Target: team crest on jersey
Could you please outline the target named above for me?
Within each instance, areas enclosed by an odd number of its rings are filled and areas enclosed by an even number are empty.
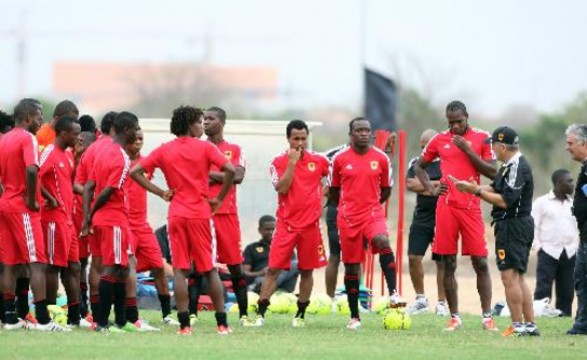
[[[504,249],[499,249],[498,252],[498,259],[500,260],[504,260],[506,255],[506,254]]]
[[[308,169],[311,171],[315,171],[315,164],[314,162],[310,162],[309,164],[308,162]]]
[[[262,253],[263,251],[263,247],[257,247],[256,250],[258,253]]]
[[[230,160],[232,157],[232,151],[228,150],[226,151],[225,152],[225,156],[228,157],[226,158]]]
[[[378,161],[371,161],[370,164],[372,170],[376,170],[378,169],[378,165],[379,165]]]

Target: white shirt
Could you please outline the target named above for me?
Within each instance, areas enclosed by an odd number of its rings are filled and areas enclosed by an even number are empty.
[[[579,238],[579,234],[576,220],[571,211],[573,199],[569,194],[564,201],[557,199],[552,189],[550,192],[536,199],[533,204],[532,213],[535,225],[533,249],[541,249],[554,258],[559,259],[564,249],[569,258],[575,254],[578,246]]]

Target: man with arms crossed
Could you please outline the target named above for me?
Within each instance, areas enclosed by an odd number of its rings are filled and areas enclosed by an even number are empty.
[[[232,330],[228,327],[221,283],[216,266],[216,260],[213,252],[211,218],[231,188],[235,172],[234,168],[222,153],[211,143],[195,138],[201,127],[202,111],[189,106],[183,106],[174,110],[170,126],[171,131],[177,138],[161,145],[132,168],[131,176],[140,186],[170,202],[168,217],[168,228],[174,274],[175,294],[177,302],[178,318],[180,324],[179,335],[188,335],[192,333],[189,319],[187,278],[193,260],[196,271],[203,274],[209,286],[209,292],[216,310],[217,332],[222,335],[228,335]],[[217,196],[209,199],[209,175],[212,164],[224,172],[223,186]],[[145,173],[153,173],[156,168],[161,169],[165,177],[169,190],[163,190],[146,178]]]

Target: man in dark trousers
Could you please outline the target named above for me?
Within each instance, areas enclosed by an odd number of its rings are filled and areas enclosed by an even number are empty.
[[[549,298],[552,305],[552,297],[553,283],[556,283],[556,309],[548,307],[549,312],[546,316],[564,316],[571,316],[574,293],[573,275],[579,238],[576,220],[572,214],[572,196],[574,188],[574,180],[568,170],[560,169],[551,174],[553,189],[546,194],[536,199],[533,204],[532,213],[535,224],[533,249],[537,250],[536,285],[534,295],[535,300]]]
[[[579,230],[580,244],[576,256],[576,260],[574,276],[575,288],[578,302],[576,318],[572,328],[566,333],[570,335],[587,335],[587,126],[583,125],[573,124],[566,129],[566,148],[569,152],[572,159],[578,162],[582,165],[576,184],[573,203],[573,213],[576,218]]]
[[[493,182],[489,185],[480,185],[473,179],[459,179],[449,176],[459,191],[472,194],[493,205],[492,214],[495,238],[495,250],[497,264],[505,290],[506,300],[511,313],[512,324],[501,335],[506,337],[527,335],[536,336],[540,334],[534,322],[534,315],[532,295],[524,277],[527,267],[529,255],[534,233],[534,223],[531,214],[533,190],[534,186],[531,167],[525,158],[519,150],[519,139],[515,130],[506,126],[501,126],[494,130],[492,136],[488,139],[497,158],[502,164]]]

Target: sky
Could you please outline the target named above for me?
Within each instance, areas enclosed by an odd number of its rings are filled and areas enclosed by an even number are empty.
[[[18,32],[26,34],[24,94],[51,96],[51,71],[53,63],[60,60],[132,62],[207,61],[217,65],[263,65],[276,67],[279,72],[279,89],[284,106],[319,107],[335,106],[358,107],[362,96],[362,67],[366,65],[402,83],[416,88],[431,98],[437,106],[454,99],[464,100],[472,114],[499,116],[515,105],[531,106],[543,112],[557,111],[572,101],[579,92],[587,90],[587,41],[587,1],[577,0],[428,0],[335,0],[216,0],[212,1],[188,0],[147,1],[127,0],[76,1],[64,0],[40,1],[23,0],[19,1],[0,0],[3,17],[0,27],[0,107],[10,105],[19,97]]]

